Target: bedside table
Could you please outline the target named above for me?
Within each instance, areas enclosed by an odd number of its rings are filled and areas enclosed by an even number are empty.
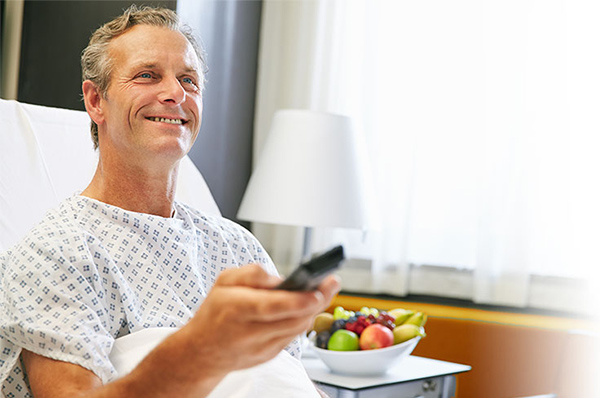
[[[331,372],[323,362],[315,356],[302,357],[302,362],[310,378],[326,393],[332,398],[450,398],[454,396],[456,385],[454,374],[470,371],[471,366],[413,356],[409,356],[403,359],[385,374],[380,376],[371,376],[365,377],[347,376]]]

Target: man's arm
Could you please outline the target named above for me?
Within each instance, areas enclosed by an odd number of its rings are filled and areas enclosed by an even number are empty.
[[[122,396],[131,397],[205,397],[230,371],[247,368],[264,362],[276,356],[295,337],[310,327],[314,316],[325,309],[341,286],[335,277],[328,277],[315,292],[292,292],[270,289],[279,283],[280,279],[266,274],[260,266],[252,265],[237,269],[224,271],[220,276],[198,311],[188,324],[158,345],[131,373],[116,381],[103,386],[99,378],[92,372],[77,365],[53,360],[29,352],[23,351],[23,359],[33,393],[36,398],[80,397],[93,398]]]
[[[130,374],[114,382],[104,385],[95,373],[78,365],[51,359],[25,350],[21,353],[28,376],[32,392],[36,398],[85,398],[133,397],[202,397],[207,395],[219,382],[224,376],[207,372],[194,377],[185,358],[172,351],[186,345],[185,342],[173,335],[160,345]],[[210,371],[210,359],[206,366]]]

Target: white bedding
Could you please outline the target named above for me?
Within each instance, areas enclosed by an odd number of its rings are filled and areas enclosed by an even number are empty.
[[[300,361],[290,356],[286,351],[282,351],[277,357],[263,364],[244,370],[231,372],[210,394],[208,398],[253,398],[257,397],[266,398],[303,398],[320,397],[313,384],[308,377]],[[155,347],[163,340],[178,329],[170,328],[149,328],[117,339],[113,347],[110,358],[120,377],[128,373]]]

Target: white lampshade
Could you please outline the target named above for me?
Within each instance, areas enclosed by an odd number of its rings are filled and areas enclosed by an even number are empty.
[[[248,185],[238,213],[238,219],[268,223],[312,227],[322,227],[367,228],[369,221],[369,194],[366,181],[365,160],[362,154],[357,131],[348,117],[327,113],[302,110],[279,110],[274,116],[271,129]]]

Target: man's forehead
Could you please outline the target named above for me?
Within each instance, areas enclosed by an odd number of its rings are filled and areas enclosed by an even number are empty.
[[[166,66],[165,65],[164,60],[158,59],[154,60],[154,58],[150,57],[144,57],[143,54],[139,54],[140,56],[133,60],[121,66],[127,70],[134,71],[143,69],[152,70],[159,70]],[[193,57],[187,62],[181,63],[178,67],[179,71],[181,72],[200,75],[203,74],[199,66],[194,57]]]
[[[109,44],[108,48],[109,52],[113,58],[119,58],[131,67],[140,66],[150,66],[159,67],[166,57],[171,57],[175,56],[180,57],[185,69],[191,71],[200,72],[200,62],[198,55],[189,41],[182,33],[163,27],[147,25],[136,25],[112,40]]]

